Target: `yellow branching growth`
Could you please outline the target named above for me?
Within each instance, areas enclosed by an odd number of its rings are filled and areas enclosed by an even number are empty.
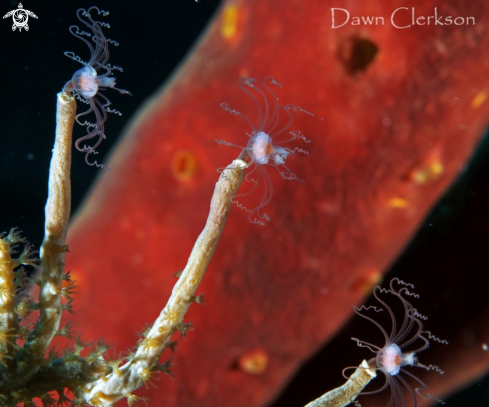
[[[13,257],[13,253],[17,245],[25,242],[13,228],[7,236],[3,236],[0,240],[0,363],[5,368],[9,366],[14,355],[20,349],[17,344],[17,340],[22,338],[22,331],[18,320],[29,313],[24,309],[29,307],[30,299],[25,291],[29,289],[26,277],[22,268],[17,269],[22,265],[36,266],[31,256],[30,247],[26,245],[21,255],[17,258]],[[19,289],[23,289],[23,293],[19,293]]]
[[[12,229],[8,235],[0,237],[0,406],[10,407],[22,402],[27,406],[34,406],[33,399],[38,396],[46,407],[54,404],[53,392],[57,392],[59,402],[65,401],[64,388],[73,391],[105,373],[107,369],[102,354],[107,348],[100,343],[92,346],[77,339],[73,350],[67,350],[62,357],[49,346],[55,334],[70,337],[69,326],[59,329],[62,310],[70,310],[71,296],[75,283],[64,271],[64,259],[67,248],[65,241],[70,214],[71,198],[70,173],[72,141],[71,137],[76,110],[75,99],[66,93],[59,93],[57,103],[57,120],[56,137],[51,164],[48,188],[49,192],[46,207],[45,236],[41,249],[41,271],[36,274],[37,266],[33,259],[30,246]],[[41,286],[37,303],[31,295],[31,288],[35,283]],[[34,267],[34,273],[26,274],[21,265]],[[86,359],[79,355],[84,348],[91,348]],[[13,255],[24,244],[23,252],[17,257]],[[68,281],[68,287],[62,288],[63,280]],[[33,313],[38,313],[38,320],[33,319]],[[62,296],[67,299],[63,304]]]

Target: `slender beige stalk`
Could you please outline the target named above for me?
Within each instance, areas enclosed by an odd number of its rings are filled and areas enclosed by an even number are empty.
[[[8,312],[1,324],[7,323],[7,331],[3,335],[9,351],[7,363],[0,364],[0,389],[2,405],[15,405],[22,402],[31,406],[33,397],[49,397],[49,391],[65,388],[56,383],[53,387],[45,385],[54,379],[65,376],[45,374],[52,366],[44,357],[52,339],[58,331],[62,309],[60,298],[62,291],[61,286],[64,273],[64,258],[67,247],[65,241],[70,214],[71,198],[70,176],[72,132],[76,111],[76,104],[74,98],[64,93],[59,93],[57,100],[57,118],[56,137],[50,169],[48,199],[46,207],[45,237],[41,249],[42,276],[40,286],[39,303],[35,304],[28,291],[31,282],[22,269],[14,270],[22,264],[36,266],[31,256],[30,246],[13,229],[0,243],[0,273],[5,283],[9,280],[3,308]],[[18,321],[25,318],[35,309],[39,309],[40,315],[34,329],[29,333],[30,326],[26,324],[20,327]],[[24,250],[18,258],[10,258],[11,244],[24,243]],[[17,298],[18,305],[12,309],[12,292]],[[18,340],[25,341],[25,346],[18,346]],[[8,276],[2,272],[11,269]],[[35,376],[39,373],[42,380]],[[18,290],[17,286],[26,290]],[[1,267],[7,263],[7,268]],[[15,320],[11,319],[15,313]]]
[[[248,164],[241,159],[237,159],[223,171],[216,185],[207,222],[196,242],[186,265],[179,278],[165,307],[129,362],[119,368],[116,364],[112,366],[112,373],[103,377],[81,389],[77,396],[83,398],[87,403],[98,406],[110,406],[118,400],[126,397],[130,405],[139,398],[130,393],[141,386],[145,381],[149,380],[153,371],[164,370],[164,366],[158,365],[158,361],[166,347],[171,347],[170,339],[175,332],[180,331],[183,335],[188,326],[183,323],[184,316],[192,302],[199,301],[195,294],[216,248],[230,212],[231,200],[244,179],[244,169]]]
[[[62,91],[57,98],[57,117],[56,136],[50,168],[48,190],[48,198],[45,210],[45,236],[40,252],[41,256],[42,274],[41,287],[39,297],[40,322],[35,330],[31,334],[28,341],[30,350],[41,359],[58,329],[61,316],[61,303],[60,299],[62,279],[64,274],[65,254],[68,250],[65,242],[71,207],[71,183],[70,179],[71,165],[72,133],[76,110],[76,103],[74,97]]]
[[[350,404],[370,381],[372,378],[376,377],[375,370],[369,368],[368,363],[364,360],[344,385],[330,391],[319,398],[306,405],[305,407],[343,407]]]

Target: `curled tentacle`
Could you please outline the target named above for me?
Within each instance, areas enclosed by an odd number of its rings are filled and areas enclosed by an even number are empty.
[[[261,210],[270,203],[273,195],[273,184],[265,166],[275,167],[283,179],[291,180],[306,183],[287,167],[285,163],[289,155],[293,155],[297,152],[308,155],[308,151],[299,147],[289,148],[282,145],[298,139],[310,144],[300,131],[289,131],[294,121],[294,113],[303,112],[310,114],[302,108],[291,105],[284,106],[278,104],[278,98],[271,85],[281,88],[283,86],[270,76],[263,80],[262,89],[256,85],[256,79],[244,77],[240,79],[239,86],[252,100],[257,109],[257,124],[237,110],[230,108],[227,103],[221,103],[221,108],[228,112],[244,119],[252,129],[251,133],[247,133],[249,140],[246,147],[242,147],[242,154],[247,157],[249,171],[244,179],[254,185],[248,191],[236,195],[232,202],[249,213],[250,222],[262,225],[271,218]],[[258,189],[261,189],[262,197],[257,204],[249,204],[242,201]],[[229,146],[239,147],[235,144],[222,140],[216,140],[217,143]],[[285,138],[281,135],[287,132],[291,137]]]
[[[110,108],[111,102],[101,91],[111,87],[123,94],[130,92],[115,87],[116,81],[111,75],[112,70],[117,70],[122,72],[122,68],[107,63],[110,55],[108,48],[109,43],[115,46],[119,45],[116,41],[106,38],[101,28],[110,28],[110,25],[93,19],[90,13],[95,12],[99,15],[105,16],[109,13],[96,7],[92,7],[87,10],[81,8],[77,12],[77,17],[92,33],[82,30],[76,25],[70,26],[69,30],[72,35],[81,40],[87,45],[90,51],[90,59],[86,62],[72,52],[65,52],[66,56],[75,61],[81,63],[84,67],[75,72],[72,79],[65,84],[64,90],[75,95],[77,99],[89,105],[89,109],[75,116],[77,123],[87,128],[87,134],[76,141],[75,146],[78,150],[85,153],[85,160],[88,165],[106,168],[106,166],[89,160],[90,154],[97,154],[96,149],[105,138],[105,123],[107,119],[107,113],[112,113],[122,116],[121,112],[115,109]],[[93,113],[95,120],[90,121],[86,120],[82,122],[80,118]],[[86,145],[87,140],[96,140],[92,145]]]

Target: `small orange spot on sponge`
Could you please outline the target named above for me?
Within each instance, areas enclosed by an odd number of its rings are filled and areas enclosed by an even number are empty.
[[[439,161],[435,161],[430,163],[426,165],[422,165],[412,170],[408,175],[408,179],[418,184],[426,184],[435,181],[442,175],[444,171],[444,167]]]
[[[171,168],[174,176],[179,180],[182,181],[190,179],[195,174],[196,168],[196,159],[193,153],[185,150],[181,150],[176,152],[173,158],[172,164]]]
[[[266,369],[268,365],[269,359],[269,355],[267,351],[262,348],[256,348],[247,352],[240,357],[238,361],[238,367],[243,371],[250,374],[255,375],[259,375],[263,373]]]
[[[408,200],[405,199],[400,197],[392,197],[388,202],[388,206],[394,208],[406,208],[408,205],[409,204]]]
[[[224,7],[221,20],[220,31],[222,37],[227,40],[230,39],[236,35],[238,23],[238,7],[233,4],[229,4]]]
[[[380,270],[374,269],[370,269],[356,280],[351,286],[352,291],[361,293],[364,295],[370,294],[374,287],[379,284],[382,279],[382,274]]]
[[[419,185],[423,185],[432,183],[436,181],[444,174],[445,170],[443,163],[443,150],[441,145],[431,147],[431,151],[415,164],[415,165],[407,174],[407,180],[411,181]]]
[[[219,30],[219,34],[226,44],[236,48],[241,42],[246,32],[246,23],[248,19],[249,9],[249,2],[241,0],[233,0],[224,6],[220,17]]]
[[[472,101],[472,105],[474,108],[478,108],[487,98],[488,94],[486,91],[481,91],[481,92],[476,95],[476,96]]]

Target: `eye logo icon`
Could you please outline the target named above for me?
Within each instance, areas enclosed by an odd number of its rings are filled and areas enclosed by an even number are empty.
[[[27,31],[30,29],[27,23],[29,16],[38,19],[38,18],[33,12],[24,9],[22,3],[19,3],[18,8],[9,12],[3,16],[3,19],[12,16],[13,20],[13,24],[12,29],[14,31],[18,28],[20,33],[23,27]]]

